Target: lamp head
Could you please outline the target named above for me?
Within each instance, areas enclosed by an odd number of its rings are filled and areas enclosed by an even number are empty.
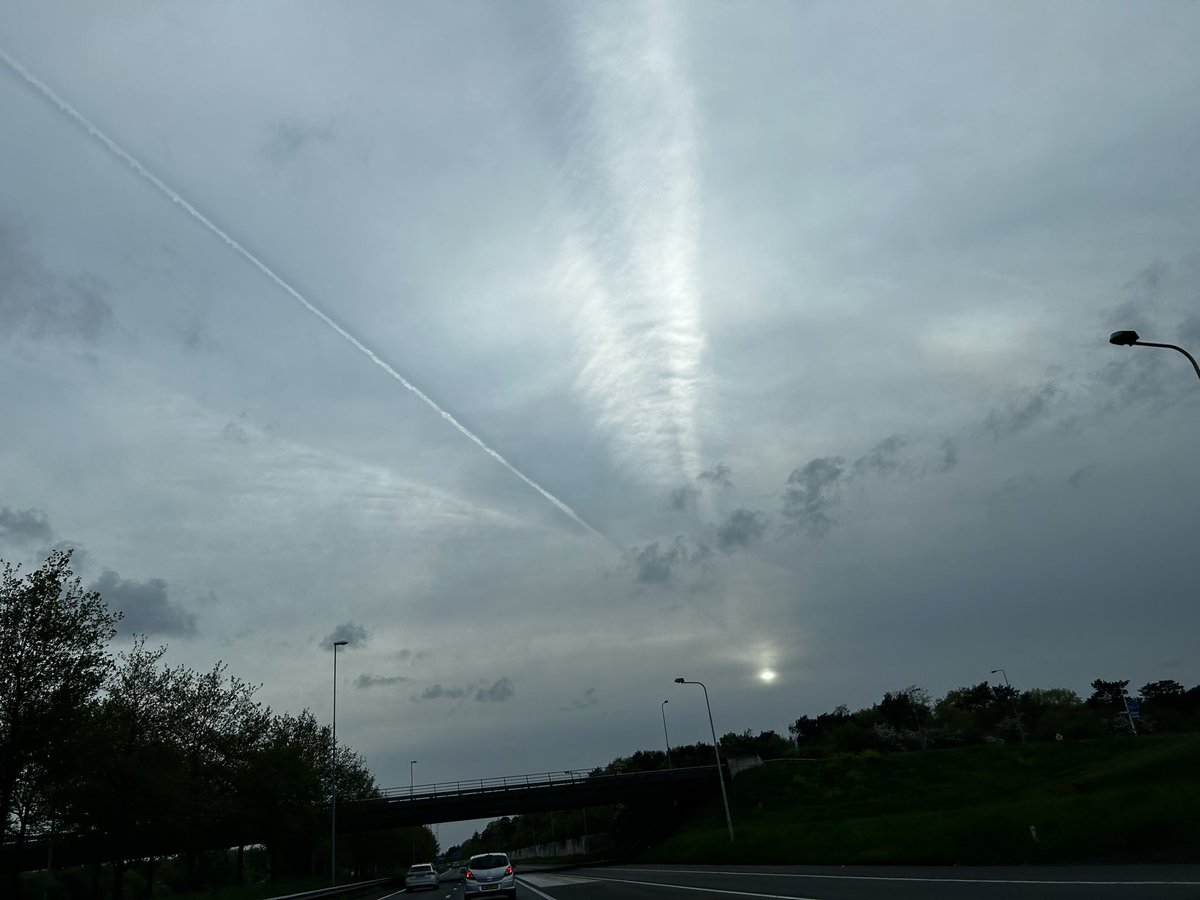
[[[676,683],[681,684],[685,683],[685,679],[682,677],[678,677],[674,679],[675,684]]]
[[[1109,341],[1113,345],[1126,346],[1132,345],[1138,342],[1139,336],[1137,331],[1127,330],[1113,332],[1110,336]]]
[[[344,646],[350,643],[346,640],[341,640],[333,642],[333,647]]]

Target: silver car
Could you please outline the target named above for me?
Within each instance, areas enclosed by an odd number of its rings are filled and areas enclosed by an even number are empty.
[[[404,880],[405,890],[409,892],[419,889],[425,889],[436,890],[439,885],[439,877],[430,863],[412,865],[408,871]]]
[[[511,898],[516,898],[516,883],[514,871],[509,859],[505,853],[493,852],[471,856],[464,878],[464,893],[467,897],[487,895],[503,894]]]

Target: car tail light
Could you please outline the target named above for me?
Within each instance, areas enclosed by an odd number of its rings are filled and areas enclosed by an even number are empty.
[[[468,879],[474,879],[474,875],[472,871],[468,869],[466,873],[465,872],[465,877]]]
[[[506,869],[505,875],[512,875],[513,873],[513,868],[510,864]]]

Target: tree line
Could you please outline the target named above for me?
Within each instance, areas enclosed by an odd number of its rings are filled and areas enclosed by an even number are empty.
[[[340,741],[334,767],[332,732],[309,711],[277,714],[255,699],[258,688],[230,674],[220,661],[205,673],[165,663],[166,647],[153,647],[137,636],[129,648],[114,654],[110,648],[120,616],[71,572],[69,551],[54,551],[37,570],[26,573],[6,562],[0,582],[0,815],[11,896],[18,896],[21,850],[34,842],[46,848],[48,866],[82,847],[93,860],[93,883],[87,893],[98,894],[103,861],[105,889],[120,898],[128,869],[136,865],[139,884],[153,885],[163,857],[175,859],[176,890],[197,889],[212,872],[205,855],[216,851],[230,859],[230,880],[240,883],[245,876],[246,846],[255,846],[262,879],[329,870],[327,802],[336,770],[338,802],[378,797],[379,788],[360,755]],[[361,872],[388,870],[402,847],[406,859],[411,844],[377,835],[348,835],[338,843],[339,868]]]
[[[718,739],[722,758],[757,757],[764,760],[837,756],[843,754],[911,752],[976,744],[1088,739],[1139,732],[1200,732],[1200,685],[1187,689],[1174,680],[1154,681],[1129,694],[1130,681],[1095,679],[1087,699],[1067,688],[1034,688],[1022,692],[1006,684],[981,683],[954,689],[937,699],[917,685],[885,693],[879,701],[852,712],[846,704],[816,716],[802,715],[788,726],[786,737],[773,730],[730,732]],[[629,804],[550,813],[534,813],[494,820],[457,848],[464,859],[473,853],[500,849],[511,850],[588,834],[606,833],[619,850],[637,850],[664,838],[690,811],[684,807],[658,804]],[[712,745],[699,743],[660,750],[640,750],[593,770],[595,775],[623,774],[693,766],[709,766],[715,762]]]

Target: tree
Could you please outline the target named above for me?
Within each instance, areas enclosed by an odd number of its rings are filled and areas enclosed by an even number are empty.
[[[1105,681],[1101,679],[1091,681],[1093,692],[1086,702],[1090,707],[1114,711],[1120,711],[1124,709],[1124,701],[1129,680]]]
[[[120,615],[110,611],[97,593],[85,591],[70,567],[71,551],[55,550],[38,569],[22,577],[19,568],[5,563],[0,585],[0,834],[6,837],[14,830],[21,841],[31,823],[23,819],[15,823],[15,802],[19,794],[27,798],[37,793],[47,801],[39,807],[51,817],[58,790],[74,780],[73,768],[78,757],[77,737],[90,705],[112,663],[107,648]],[[40,805],[25,803],[28,813]]]

